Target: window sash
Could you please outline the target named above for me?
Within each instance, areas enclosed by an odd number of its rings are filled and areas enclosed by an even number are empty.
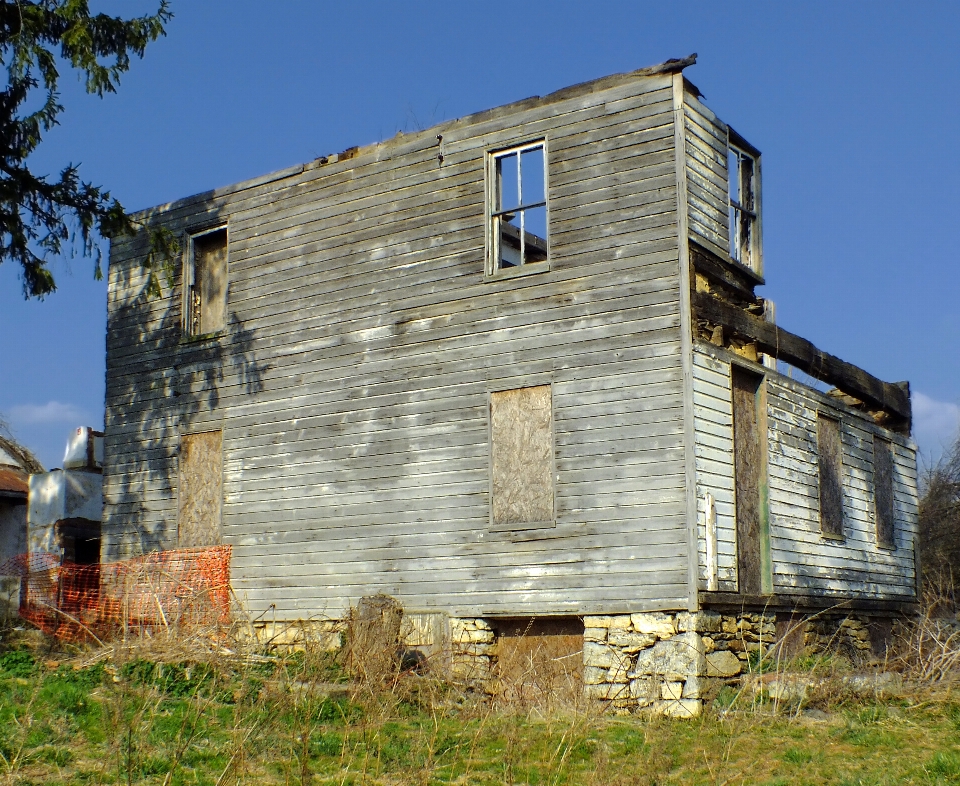
[[[503,265],[502,230],[503,216],[514,215],[519,219],[518,223],[509,224],[518,230],[519,244],[519,256],[516,268],[521,268],[529,264],[543,264],[547,260],[537,260],[532,263],[528,261],[527,222],[527,211],[547,207],[547,163],[545,139],[532,142],[491,153],[491,176],[493,180],[492,200],[488,208],[488,222],[492,234],[491,241],[491,257],[489,271],[494,274],[506,269]],[[523,187],[523,153],[537,150],[541,151],[543,200],[524,202]],[[502,172],[501,160],[516,156],[516,206],[503,207],[503,179],[506,175]],[[544,245],[549,249],[548,237],[543,237]]]

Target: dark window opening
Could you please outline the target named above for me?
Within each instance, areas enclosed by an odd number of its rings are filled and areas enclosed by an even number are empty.
[[[226,227],[192,237],[190,244],[190,258],[186,277],[187,285],[185,308],[185,321],[186,331],[189,335],[196,336],[214,333],[223,329],[226,323],[227,270],[228,244]]]
[[[760,254],[758,229],[759,213],[758,184],[758,158],[731,144],[728,149],[729,217],[730,254],[734,260],[757,272],[760,272],[759,258]]]

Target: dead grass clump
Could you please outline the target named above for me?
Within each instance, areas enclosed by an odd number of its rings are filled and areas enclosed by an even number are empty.
[[[921,611],[917,616],[898,625],[897,638],[895,649],[895,662],[906,678],[920,687],[942,689],[956,687],[960,682],[960,621],[957,616],[953,592],[953,579],[927,582],[921,603]]]

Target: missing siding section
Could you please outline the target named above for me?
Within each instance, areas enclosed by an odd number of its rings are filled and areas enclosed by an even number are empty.
[[[762,377],[733,365],[731,370],[733,407],[735,491],[739,591],[743,594],[758,595],[762,592],[762,555],[761,539],[764,529],[763,495],[766,442],[761,427],[760,406]]]
[[[844,537],[843,524],[842,445],[839,421],[818,413],[817,430],[819,461],[819,490],[821,533],[828,537],[841,539]]]
[[[874,440],[874,479],[876,530],[878,544],[892,549],[895,545],[895,526],[893,462],[892,447],[888,441],[875,435]]]
[[[491,393],[490,404],[492,484],[492,523],[495,528],[518,529],[554,526],[552,391],[548,385]]]
[[[222,541],[221,528],[222,504],[222,431],[183,435],[181,439],[178,503],[178,546],[183,548],[219,545]]]

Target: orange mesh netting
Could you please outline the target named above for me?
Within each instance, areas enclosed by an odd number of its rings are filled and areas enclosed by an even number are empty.
[[[231,546],[163,551],[124,561],[87,565],[63,562],[54,554],[42,552],[24,554],[0,564],[0,575],[19,576],[21,580],[19,615],[47,633],[68,641],[103,640],[119,633],[146,628],[217,625],[229,621]]]

